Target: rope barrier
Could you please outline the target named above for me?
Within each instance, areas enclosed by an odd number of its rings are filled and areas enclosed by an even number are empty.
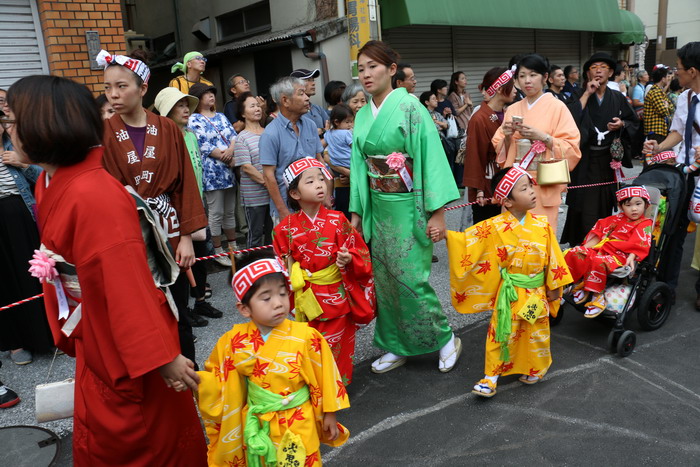
[[[196,258],[195,261],[199,261],[213,259],[220,257],[229,256],[231,253],[235,255],[248,252],[272,248],[274,245],[264,245],[266,246],[247,248],[249,249],[238,250],[231,252],[227,252]],[[580,188],[587,188],[615,184],[619,182],[632,180],[637,177],[628,177],[618,181],[604,182],[591,184],[568,186],[568,190]],[[2,311],[17,306],[33,300],[43,297],[44,294],[42,293],[2,307],[0,307],[0,311]],[[445,211],[455,210],[479,203],[475,201],[445,208]]]
[[[591,184],[581,185],[568,186],[566,190],[581,188],[585,188],[616,184],[623,181],[627,181],[635,179],[637,177],[627,177],[629,178],[624,178],[617,181],[603,182]],[[455,210],[472,205],[479,203],[476,201],[468,203],[461,204],[445,208],[445,211]],[[491,198],[485,198],[485,200],[491,200]]]
[[[231,253],[235,255],[248,252],[255,251],[272,248],[274,245],[266,245],[264,246],[256,247],[228,252],[196,258],[195,257],[195,261],[199,261],[213,259],[220,257],[229,256]],[[31,297],[0,307],[0,311],[2,311],[34,300],[42,297],[45,295],[42,293]]]

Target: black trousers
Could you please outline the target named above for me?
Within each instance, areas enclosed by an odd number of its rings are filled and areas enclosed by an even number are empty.
[[[175,283],[170,288],[174,301],[178,310],[179,316],[178,327],[181,352],[187,358],[195,362],[195,369],[198,368],[195,357],[194,339],[191,326],[187,316],[189,312],[188,306],[189,298],[189,282],[185,272],[181,271]]]

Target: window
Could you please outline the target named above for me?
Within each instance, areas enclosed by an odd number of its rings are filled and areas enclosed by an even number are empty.
[[[253,35],[270,30],[271,26],[270,8],[269,1],[265,1],[217,17],[217,21],[219,34],[219,42],[225,42]]]
[[[656,47],[657,43],[656,39],[653,39],[649,41],[645,54],[644,68],[649,72],[651,72],[656,63]],[[666,50],[671,50],[677,48],[677,37],[666,37]]]

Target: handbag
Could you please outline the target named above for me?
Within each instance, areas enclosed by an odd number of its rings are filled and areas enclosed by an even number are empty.
[[[621,161],[624,157],[625,152],[624,147],[622,141],[620,137],[617,137],[612,140],[610,147],[611,156],[614,161]]]
[[[62,381],[37,385],[35,389],[35,404],[36,420],[40,423],[63,419],[73,417],[74,405],[75,381],[73,377]],[[58,350],[56,348],[47,376],[48,381]]]
[[[537,184],[543,186],[559,184],[567,184],[571,182],[569,167],[567,159],[555,159],[553,156],[552,159],[544,159],[540,160],[537,169]]]

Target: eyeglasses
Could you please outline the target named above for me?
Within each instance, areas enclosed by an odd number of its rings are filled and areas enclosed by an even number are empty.
[[[250,80],[245,79],[234,82],[234,86],[244,84],[248,84],[251,82],[249,81]]]
[[[193,57],[192,60],[196,60],[203,61],[205,63],[207,62],[207,58],[206,58],[202,56],[195,56],[197,57]]]
[[[594,71],[594,72],[600,70],[604,71],[612,69],[609,66],[605,65],[593,65],[589,67],[589,70]]]
[[[0,117],[0,125],[5,129],[9,129],[12,125],[16,123],[16,120],[6,117]]]

